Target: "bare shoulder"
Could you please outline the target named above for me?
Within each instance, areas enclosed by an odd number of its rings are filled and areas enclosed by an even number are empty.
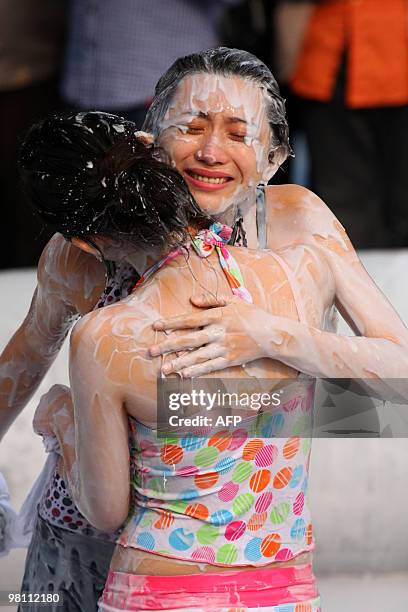
[[[303,186],[289,184],[287,185],[267,186],[266,191],[267,223],[268,227],[268,247],[272,248],[288,246],[295,244],[306,244],[323,249],[329,253],[334,253],[353,259],[357,256],[344,228],[326,203],[314,193]],[[279,245],[273,243],[279,233]],[[272,243],[269,245],[269,236]]]
[[[120,302],[89,312],[76,322],[72,330],[71,337],[71,349],[81,344],[91,345],[93,343],[98,342],[100,338],[108,334],[113,336],[119,333],[119,329],[114,330],[115,326],[119,324],[120,328],[130,317],[133,319],[137,318],[137,312],[124,302]]]
[[[85,380],[84,375],[85,371],[87,380],[92,380],[97,386],[119,394],[126,393],[132,401],[127,402],[129,410],[135,409],[135,397],[138,397],[136,389],[143,389],[144,396],[154,397],[157,374],[161,363],[160,358],[152,359],[148,349],[154,343],[155,335],[152,325],[154,318],[140,305],[125,302],[108,306],[84,316],[76,325],[71,336],[70,351],[70,372],[71,380]]]
[[[69,242],[60,234],[56,233],[50,240],[44,249],[39,261],[37,273],[38,285],[45,298],[58,296],[59,300],[75,310],[78,314],[83,314],[92,309],[103,289],[105,282],[104,265],[93,256],[86,253]]]
[[[280,211],[291,216],[298,216],[306,221],[310,215],[322,214],[328,219],[334,219],[334,215],[328,206],[313,192],[307,188],[300,185],[289,184],[283,185],[274,185],[266,187],[265,191],[267,207],[269,212]]]
[[[75,325],[72,331],[70,345],[72,359],[78,354],[88,355],[90,359],[97,359],[102,356],[109,360],[113,353],[131,355],[135,356],[140,351],[144,352],[151,343],[154,334],[152,324],[158,317],[157,313],[142,304],[135,304],[131,301],[125,300],[91,312],[81,318]]]

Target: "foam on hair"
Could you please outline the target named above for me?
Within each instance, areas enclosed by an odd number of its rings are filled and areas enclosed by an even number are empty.
[[[200,225],[204,223],[205,216],[197,206],[182,177],[176,170],[156,159],[153,149],[135,137],[136,127],[133,123],[111,114],[99,112],[83,112],[53,115],[34,125],[28,132],[20,149],[19,166],[23,188],[30,204],[45,222],[66,237],[89,237],[96,235],[114,239],[121,238],[131,242],[159,246],[182,242],[187,238],[186,229],[189,224]]]
[[[227,76],[236,76],[252,81],[265,91],[267,104],[266,110],[271,132],[271,141],[270,158],[272,162],[273,152],[277,150],[285,157],[291,154],[292,150],[289,143],[289,130],[286,118],[285,100],[281,96],[277,82],[268,67],[254,55],[246,51],[224,47],[217,47],[182,57],[176,60],[162,76],[156,85],[154,99],[147,113],[143,129],[158,136],[160,132],[160,126],[182,79],[193,74],[203,73]]]

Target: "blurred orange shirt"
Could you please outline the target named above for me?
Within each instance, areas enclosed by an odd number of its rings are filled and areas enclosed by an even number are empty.
[[[291,82],[291,88],[297,95],[319,101],[327,101],[331,99],[343,51],[347,49],[347,61],[345,95],[346,105],[354,108],[401,105],[408,103],[408,0],[328,0],[314,7],[307,25],[304,38]]]

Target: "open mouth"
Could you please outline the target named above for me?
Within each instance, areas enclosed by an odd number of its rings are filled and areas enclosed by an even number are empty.
[[[186,178],[193,184],[198,187],[205,189],[214,189],[222,188],[228,183],[234,179],[227,174],[215,171],[210,171],[203,169],[193,169],[186,169],[185,174]]]

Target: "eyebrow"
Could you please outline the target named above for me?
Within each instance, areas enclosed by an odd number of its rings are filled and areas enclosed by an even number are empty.
[[[227,120],[230,123],[239,123],[243,124],[248,125],[248,122],[245,120],[241,118],[237,117],[228,117]]]
[[[208,113],[205,113],[201,111],[192,111],[184,113],[183,114],[184,116],[191,115],[195,117],[206,119],[208,119]],[[231,116],[226,118],[227,123],[238,123],[246,125],[254,125],[252,124],[248,124],[248,122],[244,119],[237,117],[236,117]]]

